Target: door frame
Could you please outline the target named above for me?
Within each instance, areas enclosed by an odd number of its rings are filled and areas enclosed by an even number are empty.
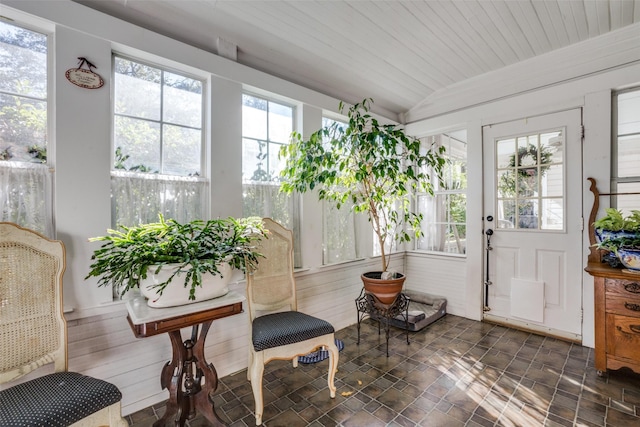
[[[521,320],[496,315],[487,310],[485,305],[486,297],[486,288],[485,284],[488,252],[486,248],[487,242],[485,232],[486,223],[484,215],[493,210],[492,206],[488,212],[485,197],[487,186],[494,183],[487,183],[485,157],[486,152],[485,137],[485,128],[533,118],[548,116],[559,113],[576,111],[580,114],[579,133],[579,145],[580,155],[573,157],[566,156],[563,163],[565,168],[580,169],[573,174],[578,174],[581,181],[583,176],[583,168],[582,161],[584,146],[584,119],[582,106],[555,111],[551,111],[484,125],[481,128],[481,149],[482,155],[481,170],[483,194],[482,199],[482,212],[481,265],[482,277],[480,281],[482,285],[481,299],[482,315],[482,321],[506,326],[539,334],[558,338],[582,344],[584,325],[584,282],[582,268],[574,274],[579,278],[580,300],[580,329],[578,333],[564,331]],[[585,262],[585,256],[582,249],[584,245],[584,197],[582,185],[574,189],[569,186],[569,180],[565,174],[566,183],[565,192],[577,195],[582,220],[580,236],[580,247],[576,249],[580,258],[580,265],[583,266]]]

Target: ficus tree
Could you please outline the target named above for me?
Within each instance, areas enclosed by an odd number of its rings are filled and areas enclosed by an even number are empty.
[[[319,199],[333,201],[338,208],[348,202],[354,212],[367,214],[381,249],[382,271],[387,271],[389,256],[385,245],[400,242],[408,242],[423,235],[421,225],[423,216],[414,212],[411,201],[417,192],[433,193],[433,178],[440,180],[446,160],[443,146],[425,147],[418,138],[407,135],[401,126],[381,123],[370,113],[373,99],[366,99],[348,108],[341,102],[338,109],[349,117],[346,125],[335,122],[318,130],[305,139],[297,132],[292,133],[290,144],[281,147],[280,157],[286,161],[281,174],[282,179],[281,190],[287,193],[317,190]]]

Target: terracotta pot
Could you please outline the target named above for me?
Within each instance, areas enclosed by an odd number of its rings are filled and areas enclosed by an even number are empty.
[[[397,296],[402,290],[406,276],[401,273],[399,278],[389,279],[380,279],[382,272],[368,272],[361,275],[361,277],[366,292],[373,294],[382,304],[388,306],[392,304]]]

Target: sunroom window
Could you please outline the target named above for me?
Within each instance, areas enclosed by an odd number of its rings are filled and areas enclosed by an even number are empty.
[[[467,166],[467,130],[461,130],[427,137],[423,139],[424,146],[429,147],[434,143],[438,146],[445,146],[448,160],[443,172],[443,184],[438,183],[437,179],[433,179],[434,195],[424,194],[417,194],[417,212],[423,215],[422,231],[424,235],[417,243],[417,250],[455,254],[466,254],[466,200],[467,178],[466,172]]]
[[[613,126],[614,140],[613,148],[612,189],[613,193],[640,193],[640,87],[614,94],[613,110],[614,114]],[[638,209],[640,205],[640,195],[619,196],[613,203],[627,215],[631,209]]]
[[[249,94],[243,94],[242,121],[242,171],[243,193],[243,216],[253,216],[270,217],[294,232],[294,260],[296,267],[301,266],[299,214],[299,198],[296,194],[288,195],[280,192],[280,172],[284,162],[278,158],[280,147],[288,143],[293,127],[294,107],[272,100]]]
[[[203,176],[203,127],[204,117],[203,100],[204,82],[175,71],[150,65],[120,56],[114,56],[114,130],[112,180],[112,225],[132,225],[158,221],[158,214],[184,222],[205,217],[208,182]]]
[[[48,143],[48,64],[47,35],[4,22],[0,23],[0,221],[11,221],[54,238],[52,200],[52,167],[47,157]]]
[[[323,202],[323,264],[331,264],[353,260],[359,257],[358,250],[358,244],[356,232],[356,217],[351,208],[349,201],[338,208],[336,202],[325,200]],[[341,122],[325,117],[322,122],[322,129],[335,125],[343,128],[347,127],[346,123]]]

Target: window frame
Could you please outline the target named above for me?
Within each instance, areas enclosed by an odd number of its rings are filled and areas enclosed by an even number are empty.
[[[419,210],[419,197],[427,197],[434,200],[441,196],[447,197],[452,195],[463,194],[465,199],[465,224],[465,236],[464,238],[467,242],[467,227],[468,201],[467,197],[468,193],[468,184],[464,188],[456,189],[441,189],[440,185],[436,182],[434,186],[434,194],[430,195],[424,192],[417,192],[414,196],[414,211],[418,214],[425,214]],[[451,134],[464,131],[467,136],[467,141],[460,141],[466,145],[464,164],[466,165],[465,178],[465,182],[468,177],[468,129],[464,128],[456,128],[448,131],[444,131],[436,134],[428,135],[418,138],[426,145],[430,145],[429,139],[432,138],[445,136],[449,138],[453,138]],[[466,258],[468,250],[467,244],[465,242],[464,253],[454,252],[439,251],[431,249],[425,249],[420,247],[420,239],[414,239],[413,250],[420,253],[458,258]],[[436,223],[439,225],[455,226],[461,223],[447,221]],[[447,218],[450,218],[450,210],[447,206]],[[445,155],[450,160],[448,149]],[[423,231],[424,229],[424,223],[428,220],[423,218]],[[427,238],[427,232],[422,239]]]
[[[267,139],[265,140],[253,137],[245,137],[244,130],[244,114],[242,114],[241,145],[241,182],[243,194],[242,201],[243,210],[242,215],[246,216],[248,215],[244,209],[245,201],[244,194],[245,190],[245,186],[269,186],[274,188],[279,188],[280,184],[280,179],[272,180],[273,179],[263,181],[245,180],[244,175],[244,149],[245,139],[259,142],[262,141],[266,142],[268,149],[266,153],[267,165],[265,169],[268,173],[270,169],[269,161],[271,152],[269,149],[271,144],[283,146],[289,143],[285,143],[271,140],[269,133],[269,104],[272,103],[285,107],[291,108],[291,131],[297,130],[297,125],[299,110],[299,104],[284,100],[275,96],[264,94],[254,92],[250,90],[243,90],[241,94],[241,107],[244,111],[244,97],[247,96],[267,102],[266,119],[266,131]],[[286,196],[292,199],[290,201],[292,208],[292,212],[290,212],[292,225],[282,224],[286,227],[292,229],[294,236],[294,264],[296,268],[301,268],[303,260],[302,251],[302,219],[300,215],[302,208],[302,197],[296,192]],[[261,216],[269,216],[275,220],[272,213],[265,214],[263,209]],[[278,174],[273,178],[278,178]]]
[[[8,19],[1,22],[8,25],[45,36],[46,53],[45,58],[46,69],[45,86],[45,98],[39,100],[46,103],[45,123],[46,149],[46,161],[41,163],[15,160],[17,168],[33,167],[38,168],[43,168],[47,170],[39,171],[40,175],[46,175],[43,185],[47,188],[41,200],[44,205],[44,214],[43,224],[20,223],[21,226],[33,229],[54,240],[57,236],[55,214],[55,157],[56,152],[55,113],[52,103],[55,103],[54,54],[54,29],[43,23],[42,26],[27,22]],[[30,100],[38,100],[39,98],[4,92],[4,93]]]
[[[191,213],[184,218],[175,218],[182,221],[207,218],[210,210],[209,200],[211,183],[209,161],[207,157],[208,149],[208,107],[208,100],[210,88],[210,81],[208,77],[174,67],[162,64],[161,60],[157,62],[139,58],[133,55],[114,50],[111,54],[112,65],[111,106],[111,133],[110,137],[111,145],[110,153],[111,197],[111,217],[112,227],[118,227],[117,200],[114,196],[114,179],[148,180],[150,185],[154,182],[163,181],[169,186],[177,180],[185,186],[190,182],[194,183],[196,187],[204,185],[200,198],[200,211]],[[179,175],[173,174],[135,171],[115,168],[116,152],[116,116],[125,117],[160,124],[160,165],[162,168],[163,156],[164,134],[161,126],[168,125],[191,129],[199,129],[194,127],[165,121],[163,115],[165,101],[161,90],[165,86],[163,77],[165,72],[174,74],[197,81],[201,83],[200,106],[200,168],[199,175]],[[116,71],[115,62],[117,58],[133,62],[161,71],[160,120],[155,120],[116,113],[115,97],[116,89],[115,79]],[[152,222],[158,218],[141,219],[141,221]],[[130,226],[135,224],[122,224]]]
[[[611,199],[611,203],[612,207],[618,207],[619,201],[624,200],[625,204],[630,200],[640,201],[640,196],[632,197],[626,197],[622,199],[618,196],[620,184],[636,184],[640,187],[640,173],[634,176],[622,177],[619,176],[619,166],[618,162],[619,156],[619,138],[632,135],[638,135],[640,138],[640,132],[627,134],[620,134],[618,125],[619,115],[619,104],[618,99],[621,94],[636,92],[640,98],[640,86],[636,86],[619,90],[613,92],[611,109],[612,113],[611,132],[611,174],[610,189],[612,194]],[[620,208],[624,210],[626,208]]]
[[[115,79],[116,69],[115,65],[116,57],[160,70],[162,75],[166,72],[180,75],[187,78],[198,81],[202,84],[201,103],[200,134],[200,177],[208,180],[209,174],[208,162],[206,161],[207,147],[207,95],[209,88],[209,82],[207,78],[178,68],[143,59],[114,50],[111,55],[112,61],[112,72],[111,99],[113,100],[111,104],[111,140],[112,144],[110,170],[114,171],[115,155],[115,119],[116,115],[129,118],[157,123],[161,126],[167,124],[192,129],[196,128],[163,121],[163,110],[164,100],[162,94],[160,98],[160,120],[146,119],[119,114],[115,112],[115,94],[116,88]],[[160,133],[160,163],[162,167],[163,155],[164,135],[162,131]],[[161,173],[158,175],[168,175],[174,177],[187,177],[187,175],[176,175]],[[164,83],[160,84],[161,94]]]

